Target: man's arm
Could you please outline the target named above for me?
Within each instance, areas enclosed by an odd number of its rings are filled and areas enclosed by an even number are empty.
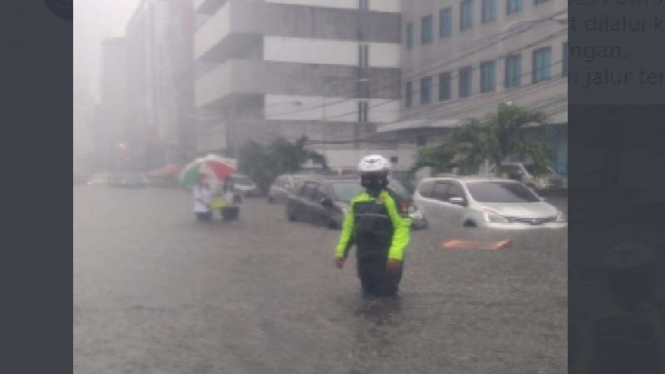
[[[352,237],[354,225],[354,206],[353,202],[351,202],[348,213],[345,218],[342,226],[342,230],[341,234],[340,239],[336,248],[335,254],[336,258],[343,258],[347,257],[349,250],[353,244],[353,239]]]
[[[388,256],[389,260],[403,261],[405,251],[410,241],[411,220],[408,214],[408,203],[394,193],[389,192],[391,199],[387,201],[387,209],[394,228],[393,236]]]

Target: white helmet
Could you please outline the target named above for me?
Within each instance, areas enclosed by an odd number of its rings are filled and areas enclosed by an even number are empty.
[[[384,157],[380,155],[368,155],[363,158],[360,162],[358,168],[360,173],[385,172],[389,172],[391,167],[389,160]]]

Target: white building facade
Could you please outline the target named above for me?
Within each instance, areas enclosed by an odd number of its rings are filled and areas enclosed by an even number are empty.
[[[232,156],[249,140],[263,143],[280,136],[293,140],[306,135],[315,149],[325,154],[331,167],[353,167],[364,153],[379,152],[391,157],[399,154],[399,148],[393,145],[370,143],[363,141],[376,130],[377,124],[395,121],[400,117],[400,0],[196,0],[193,4],[197,20],[194,38],[195,80],[195,103],[198,119],[198,149],[199,153],[220,152]]]
[[[551,125],[534,131],[549,143],[555,152],[553,167],[562,173],[567,173],[567,93],[568,89],[567,68],[567,2],[559,0],[410,0],[402,3],[401,86],[402,95],[400,120],[379,125],[378,132],[385,136],[422,146],[436,141],[467,118],[481,118],[495,110],[501,102],[542,110],[550,116]]]

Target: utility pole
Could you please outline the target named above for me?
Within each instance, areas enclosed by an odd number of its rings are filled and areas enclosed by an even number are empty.
[[[324,85],[323,92],[322,117],[322,129],[321,140],[323,155],[326,156],[325,132],[327,127],[327,122],[326,124],[327,118],[326,107],[328,88],[334,85],[343,83],[358,82],[356,83],[365,82],[370,82],[369,78],[358,78],[360,79],[341,80],[330,82]],[[359,122],[356,126],[358,129]]]

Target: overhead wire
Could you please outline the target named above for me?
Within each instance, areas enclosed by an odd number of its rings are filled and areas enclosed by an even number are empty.
[[[557,83],[565,79],[566,78],[562,76],[542,83],[525,87],[525,89],[521,91],[513,91],[512,94],[505,98],[506,101],[513,100],[524,96],[533,94],[535,92],[544,90]],[[364,143],[372,142],[372,139],[366,138],[357,140],[353,139],[351,140],[329,141],[310,140],[309,144],[343,144],[359,142]],[[453,114],[472,111],[487,105],[486,103],[475,103],[473,109],[465,108],[453,113]],[[449,116],[452,114],[446,113],[446,115],[423,119],[424,123],[433,122]],[[535,106],[552,100],[552,98],[546,98],[532,104]],[[401,120],[382,124],[383,126],[403,121],[404,119]],[[560,98],[567,102],[567,95],[560,95]],[[388,141],[377,141],[380,143],[385,143]],[[408,136],[408,138],[412,138],[414,136]]]
[[[494,47],[498,42],[502,42],[511,38],[522,34],[537,26],[535,22],[534,24],[523,28],[517,28],[515,31],[496,34],[486,37],[481,40],[490,40],[490,42],[472,51],[461,55],[457,55],[453,58],[446,60],[439,64],[431,68],[420,71],[416,71],[410,76],[406,77],[402,76],[387,80],[388,84],[384,86],[380,86],[376,91],[388,89],[397,85],[401,86],[402,81],[409,80],[416,77],[439,70],[450,64],[464,59],[472,55]],[[299,113],[305,111],[313,110],[324,107],[320,104],[312,106],[304,106],[290,112],[282,113],[279,115],[285,115]],[[363,98],[343,98],[325,104],[328,108],[340,103],[352,100],[358,100]],[[558,15],[565,13],[567,10],[555,12],[540,19],[544,21],[554,19]],[[533,45],[540,43],[545,40],[540,40],[518,50],[527,49]],[[505,53],[497,57],[497,59],[506,54]],[[466,51],[469,49],[463,49],[462,52]],[[495,39],[500,38],[500,40]]]
[[[567,33],[567,28],[548,35],[538,40],[516,49],[514,49],[509,52],[504,52],[490,60],[488,57],[488,61],[494,60],[495,61],[507,56],[514,55],[521,51],[529,49],[542,43],[549,40],[554,39],[563,34]],[[371,109],[394,103],[395,101],[404,99],[403,94],[397,99],[381,99],[386,101],[368,106],[368,109]],[[303,109],[279,114],[279,116],[283,116],[296,113],[302,111],[312,111],[318,109],[322,109],[323,105],[319,106],[311,107],[308,109]],[[328,120],[342,117],[358,113],[356,110],[325,117]],[[336,104],[352,100],[363,100],[359,98],[354,98],[352,99],[346,98],[337,101]],[[453,74],[451,71],[451,80],[458,77],[460,73],[459,70]],[[336,105],[334,101],[330,103],[326,103],[326,107],[330,108]],[[481,67],[471,65],[470,67],[474,72]],[[431,87],[433,89],[439,86],[439,83],[433,83]],[[561,63],[562,61],[557,62]]]

